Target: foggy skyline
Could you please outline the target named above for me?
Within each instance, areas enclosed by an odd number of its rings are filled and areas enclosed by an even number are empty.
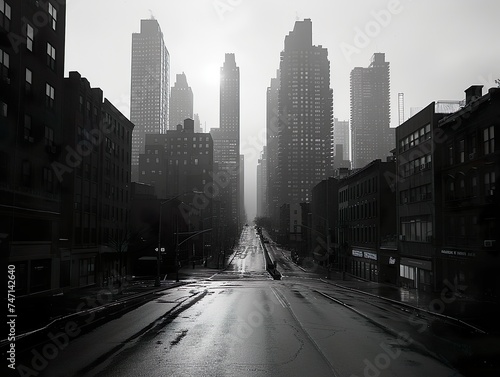
[[[391,65],[391,127],[397,126],[397,93],[404,92],[406,118],[411,107],[423,107],[435,100],[460,100],[464,98],[464,90],[474,84],[484,85],[486,89],[496,85],[494,81],[499,78],[500,54],[489,40],[500,32],[497,16],[500,12],[500,3],[490,0],[472,2],[447,0],[438,2],[402,0],[398,1],[364,1],[346,2],[322,0],[309,1],[283,0],[268,2],[261,0],[196,0],[168,1],[150,0],[141,2],[110,0],[105,2],[72,0],[67,5],[66,54],[65,73],[76,70],[89,80],[94,87],[100,87],[108,99],[126,115],[130,116],[130,76],[132,33],[140,32],[140,19],[148,19],[153,14],[161,26],[171,62],[170,78],[184,71],[194,94],[194,112],[199,114],[204,129],[219,127],[219,71],[226,53],[234,53],[241,72],[241,153],[245,155],[245,204],[250,221],[255,215],[255,189],[257,160],[265,142],[266,90],[278,67],[285,36],[292,30],[296,19],[311,18],[313,30],[313,44],[327,48],[331,67],[331,84],[334,100],[334,118],[349,120],[349,74],[354,67],[366,67],[373,52],[383,52]]]

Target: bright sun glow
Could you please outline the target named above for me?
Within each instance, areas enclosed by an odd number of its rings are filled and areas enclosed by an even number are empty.
[[[220,76],[220,67],[215,64],[208,64],[204,66],[203,71],[203,77],[205,82],[210,85],[217,85],[219,84]]]

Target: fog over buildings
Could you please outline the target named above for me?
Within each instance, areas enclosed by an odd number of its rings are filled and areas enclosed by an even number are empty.
[[[475,2],[445,0],[437,2],[425,1],[361,1],[342,3],[324,0],[309,3],[297,0],[285,0],[268,2],[261,0],[232,2],[222,1],[159,1],[153,0],[123,4],[117,0],[103,2],[75,0],[68,3],[67,24],[66,72],[77,70],[107,93],[111,101],[126,115],[130,114],[131,34],[139,32],[140,20],[154,17],[160,26],[170,57],[171,87],[176,74],[185,73],[195,98],[194,112],[199,114],[202,127],[207,130],[219,126],[219,68],[226,52],[234,52],[241,70],[241,153],[245,155],[245,199],[251,219],[255,212],[256,165],[266,138],[265,92],[279,65],[280,53],[284,48],[284,37],[292,29],[296,20],[312,19],[312,43],[327,48],[331,67],[331,87],[334,93],[334,118],[350,120],[350,74],[354,67],[367,67],[374,53],[383,52],[391,68],[391,127],[397,126],[397,93],[405,92],[406,114],[410,114],[410,108],[424,107],[433,100],[461,100],[463,89],[472,84],[482,84],[487,88],[496,85],[500,56],[485,36],[498,34],[499,2],[487,0]],[[88,28],[88,20],[92,20],[92,28]]]
[[[498,240],[500,196],[496,180],[500,174],[500,51],[490,38],[500,34],[499,1],[361,0],[346,2],[327,0],[148,0],[131,2],[120,0],[0,0],[0,258],[6,269],[7,331],[0,345],[9,367],[23,375],[67,375],[134,376],[143,374],[204,376],[258,373],[278,375],[381,375],[382,371],[404,376],[500,375],[500,293]]]

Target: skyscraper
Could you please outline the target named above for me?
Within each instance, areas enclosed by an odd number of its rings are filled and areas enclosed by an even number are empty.
[[[267,217],[269,214],[267,200],[268,196],[267,195],[267,148],[268,147],[264,146],[257,166],[257,217]]]
[[[214,162],[218,167],[219,173],[224,174],[229,180],[228,184],[221,187],[220,194],[221,205],[223,208],[225,220],[228,225],[233,227],[235,233],[240,219],[239,201],[240,191],[239,167],[240,161],[240,105],[240,76],[239,67],[236,65],[234,53],[227,53],[225,56],[225,61],[220,71],[220,128],[210,130],[214,141]]]
[[[171,89],[169,109],[169,130],[175,130],[178,124],[182,125],[185,119],[193,119],[193,95],[191,87],[187,83],[186,75],[183,73],[176,75],[176,81],[174,85]]]
[[[169,108],[169,53],[165,45],[163,37],[158,21],[154,19],[141,20],[141,32],[132,34],[131,94],[131,108],[130,119],[135,125],[132,137],[132,181],[139,181],[138,167],[139,161],[139,154],[144,153],[145,134],[150,133],[163,134],[167,127]]]
[[[390,89],[389,62],[385,62],[385,53],[375,53],[368,68],[356,67],[351,71],[351,90],[350,99],[351,103],[352,159],[353,168],[361,168],[376,159],[385,160],[395,146],[395,132],[390,127]]]
[[[302,21],[297,21],[292,32],[285,38],[285,48],[281,54],[279,98],[278,167],[279,205],[286,203],[292,204],[310,201],[312,187],[332,174],[332,148],[331,143],[333,128],[332,122],[333,102],[333,94],[330,88],[330,66],[327,49],[320,46],[312,46],[312,23],[309,18]]]
[[[0,259],[3,266],[14,264],[16,273],[15,288],[17,296],[58,288],[62,253],[59,247],[59,226],[61,207],[61,171],[73,169],[61,156],[66,146],[63,142],[63,124],[64,92],[65,21],[66,7],[65,2],[0,1],[0,225]]]
[[[161,199],[170,198],[185,192],[202,191],[211,181],[210,177],[213,172],[213,143],[211,135],[207,133],[194,134],[194,120],[185,118],[182,125],[178,125],[176,130],[168,130],[164,135],[146,134],[145,153],[140,155],[140,168],[141,182],[154,186],[156,196]]]
[[[266,162],[267,166],[266,173],[267,187],[266,200],[268,208],[267,215],[272,219],[274,228],[278,228],[279,214],[279,197],[277,173],[278,161],[278,143],[279,113],[278,109],[279,87],[280,73],[277,69],[276,77],[271,79],[270,85],[267,89],[266,96],[266,143],[267,149]]]
[[[350,168],[350,156],[349,125],[349,121],[341,121],[334,117],[334,143],[333,147],[334,153],[334,166],[336,169],[345,167],[346,168]]]

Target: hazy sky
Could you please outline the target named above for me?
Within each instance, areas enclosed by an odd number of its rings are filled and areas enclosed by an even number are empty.
[[[227,52],[235,53],[241,77],[241,151],[245,156],[245,202],[250,220],[255,216],[255,189],[256,163],[265,140],[265,120],[266,90],[278,67],[285,36],[293,29],[295,19],[311,18],[313,27],[313,43],[328,48],[331,70],[331,84],[334,94],[334,116],[342,120],[349,120],[349,76],[353,66],[367,67],[373,52],[383,52],[390,63],[391,77],[391,126],[397,126],[397,93],[405,93],[405,116],[411,107],[423,107],[435,100],[464,99],[464,89],[474,84],[483,84],[486,89],[496,85],[494,81],[500,77],[500,48],[498,42],[500,31],[500,1],[496,0],[342,0],[68,0],[67,6],[66,53],[66,72],[76,70],[89,80],[92,86],[102,88],[105,96],[129,117],[131,46],[132,33],[140,31],[140,20],[153,15],[159,21],[170,56],[170,78],[172,87],[177,73],[185,72],[194,95],[194,110],[209,130],[219,124],[219,69]]]

